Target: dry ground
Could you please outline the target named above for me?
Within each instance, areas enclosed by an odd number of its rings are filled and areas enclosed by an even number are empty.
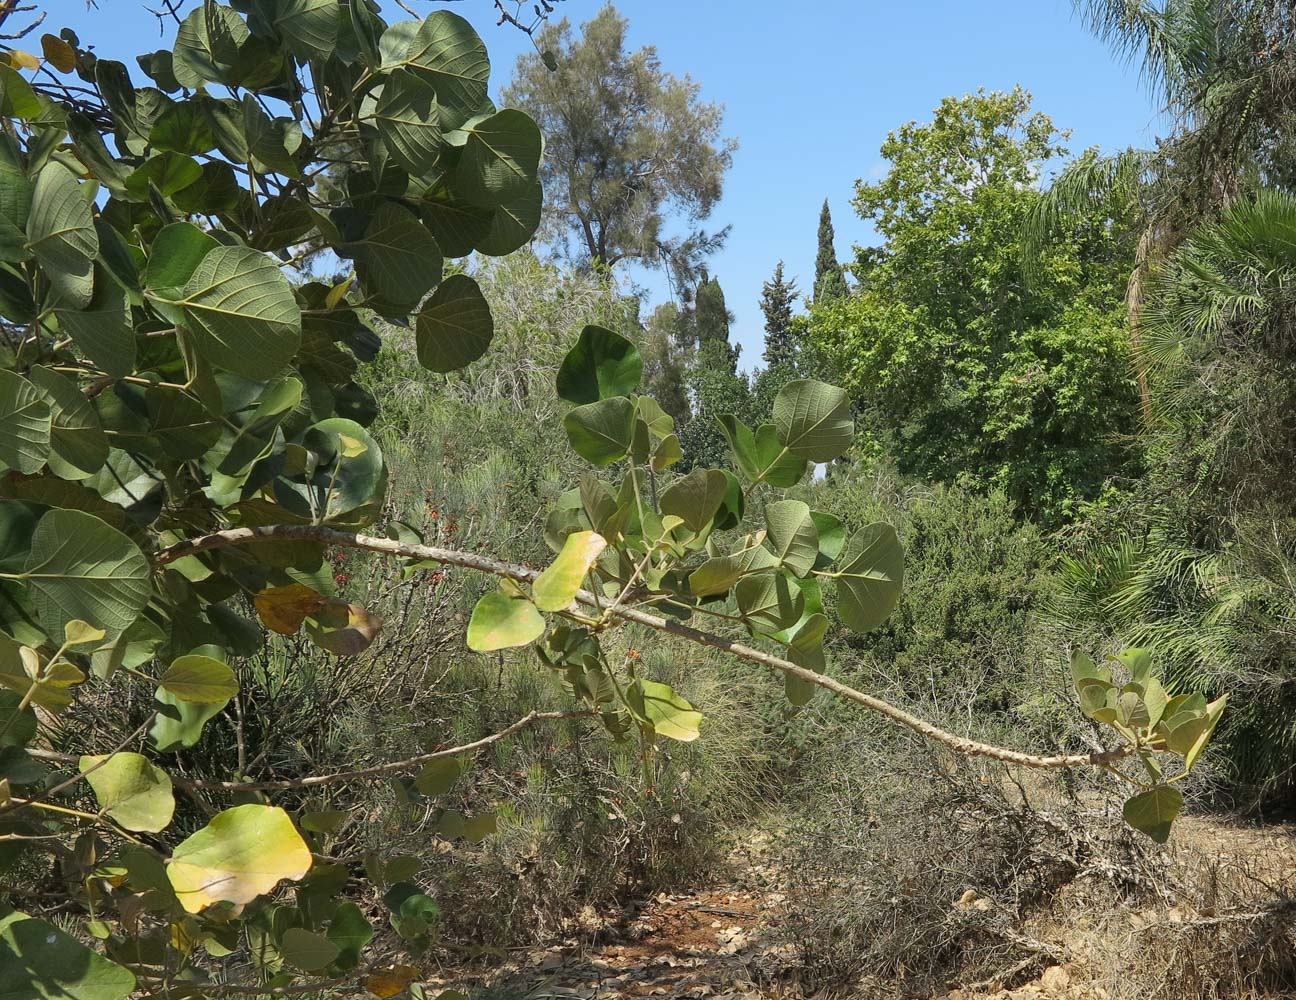
[[[1291,944],[1296,908],[1289,894],[1296,881],[1296,826],[1253,827],[1190,816],[1176,826],[1173,841],[1160,857],[1169,882],[1196,887],[1194,891],[1136,904],[1116,899],[1107,881],[1078,878],[1059,893],[1054,904],[1014,930],[1033,957],[1009,967],[987,982],[951,984],[940,1000],[1142,1000],[1153,997],[1296,997],[1296,991],[1256,981],[1249,994],[1223,983],[1245,981],[1258,960],[1254,949],[1279,949],[1265,958],[1280,968],[1296,965],[1296,955],[1280,953]],[[759,1000],[805,997],[798,985],[795,948],[781,928],[780,915],[790,902],[776,863],[777,839],[761,832],[745,840],[716,886],[634,901],[615,914],[586,913],[568,939],[551,948],[515,952],[494,966],[449,970],[439,982],[489,1000],[554,997],[603,998],[662,997]],[[949,903],[953,919],[1002,919],[993,902],[971,889]],[[862,983],[835,996],[914,997],[896,983]]]

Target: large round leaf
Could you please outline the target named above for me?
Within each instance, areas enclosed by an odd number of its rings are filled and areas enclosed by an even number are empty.
[[[0,964],[0,997],[36,1000],[123,1000],[136,991],[136,977],[129,970],[105,958],[53,924],[28,916],[16,909],[0,914],[0,954],[5,958]]]
[[[792,454],[817,462],[828,462],[838,457],[850,447],[855,433],[848,395],[841,389],[813,379],[790,381],[780,389],[773,404],[773,419],[780,441]]]
[[[202,703],[225,702],[238,692],[238,685],[234,672],[227,664],[206,655],[186,655],[177,658],[170,664],[159,680],[160,687],[184,701]]]
[[[79,768],[94,791],[100,807],[111,818],[127,830],[143,832],[160,832],[170,824],[175,808],[175,802],[171,782],[166,773],[138,753],[120,752],[107,756],[81,756]]]
[[[425,80],[409,70],[397,69],[388,75],[373,112],[375,126],[393,160],[411,174],[417,176],[425,174],[435,165],[443,143],[439,109],[433,87]]]
[[[782,564],[798,576],[805,576],[813,568],[819,553],[818,535],[810,509],[804,502],[796,500],[783,500],[768,505],[764,510],[767,532],[765,543]]]
[[[172,56],[172,67],[175,79],[183,88],[196,89],[206,82],[225,82],[238,60],[240,48],[250,35],[248,27],[233,9],[222,4],[203,3],[193,9],[180,25]]]
[[[543,187],[538,181],[521,196],[498,207],[491,218],[489,232],[475,240],[475,248],[488,256],[503,256],[512,253],[528,243],[535,234],[540,224],[543,208]]]
[[[41,170],[36,180],[28,229],[28,248],[36,257],[56,292],[77,306],[84,306],[90,301],[93,289],[93,263],[98,254],[99,244],[90,205],[80,183],[68,169],[56,161],[50,161]]]
[[[543,634],[545,627],[544,618],[529,600],[511,597],[498,590],[484,595],[475,606],[467,631],[467,643],[470,649],[480,652],[486,652],[527,645]]]
[[[174,850],[167,869],[168,878],[183,907],[190,913],[197,913],[218,901],[246,904],[284,880],[298,880],[306,874],[312,863],[311,852],[286,812],[278,807],[247,803],[219,813],[204,827],[180,843]]]
[[[49,454],[52,422],[51,410],[47,398],[33,383],[11,371],[0,369],[0,469],[7,468],[28,474],[37,472],[44,464]]]
[[[568,402],[580,405],[620,395],[629,395],[638,387],[643,371],[643,359],[634,344],[623,336],[601,327],[590,325],[584,328],[576,344],[566,355],[558,371],[556,382],[558,395]]]
[[[494,324],[490,309],[476,282],[466,275],[452,275],[444,281],[419,313],[415,325],[416,344],[418,359],[425,368],[438,372],[448,372],[460,369],[483,356],[493,339]]]
[[[440,103],[452,109],[461,121],[481,108],[486,103],[490,64],[485,45],[467,20],[448,11],[438,10],[426,17],[410,40],[404,56],[407,65],[426,79],[434,88]]]
[[[60,332],[71,338],[78,351],[106,373],[116,377],[124,377],[134,371],[136,356],[135,333],[131,325],[130,303],[126,292],[101,266],[95,270],[93,295],[88,303],[80,302],[74,297],[64,295],[54,297],[50,307],[59,324]]]
[[[75,510],[53,509],[44,514],[36,526],[23,575],[42,626],[49,635],[61,635],[66,624],[78,618],[104,630],[113,637],[131,625],[147,605],[151,592],[149,562],[130,539],[95,516]]]
[[[544,143],[538,126],[528,115],[515,109],[503,109],[477,122],[467,129],[467,138],[457,170],[457,187],[469,199],[482,205],[499,206],[523,197],[536,183]]]
[[[855,632],[864,633],[877,627],[890,615],[898,603],[903,587],[904,553],[894,529],[890,524],[875,523],[859,531],[850,541],[842,558],[843,567],[833,574],[838,584],[838,611],[844,623]]]
[[[606,539],[593,531],[577,531],[567,536],[562,549],[551,565],[534,581],[532,592],[536,605],[543,611],[557,612],[566,609],[571,604],[586,575],[607,545]]]
[[[338,0],[278,0],[275,25],[284,37],[293,53],[302,60],[317,59],[327,59],[333,52],[337,43],[341,10]]]
[[[183,325],[200,355],[215,366],[262,381],[278,373],[296,353],[300,342],[301,316],[289,282],[276,265],[262,253],[242,246],[220,246],[210,251],[196,268],[176,303],[183,308]]]
[[[361,282],[375,309],[386,314],[407,314],[441,278],[443,265],[441,253],[431,233],[411,212],[388,201],[380,207],[366,229],[363,238],[346,245],[345,251],[355,258],[359,267]]]
[[[45,395],[52,416],[49,463],[51,471],[61,478],[75,480],[87,478],[102,468],[108,457],[109,445],[93,406],[73,381],[47,367],[33,366],[30,372],[31,380]]]
[[[564,417],[564,426],[572,447],[584,458],[593,464],[601,466],[624,458],[632,445],[633,437],[634,405],[628,397],[619,396],[574,408]]]

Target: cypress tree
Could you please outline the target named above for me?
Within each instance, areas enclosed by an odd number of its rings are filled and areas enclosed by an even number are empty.
[[[818,232],[818,249],[816,261],[814,292],[814,302],[822,304],[845,297],[848,291],[843,272],[837,260],[834,245],[834,231],[828,202],[825,198],[820,216]]]
[[[799,293],[795,281],[784,281],[784,264],[781,260],[776,267],[771,280],[764,283],[762,289],[761,308],[765,318],[765,340],[764,359],[771,367],[791,360],[794,354],[791,327],[793,315],[792,306]]]

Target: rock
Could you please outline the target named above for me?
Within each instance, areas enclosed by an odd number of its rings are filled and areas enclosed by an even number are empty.
[[[1071,981],[1070,974],[1061,966],[1052,966],[1045,970],[1038,983],[1043,989],[1059,993],[1066,990]]]

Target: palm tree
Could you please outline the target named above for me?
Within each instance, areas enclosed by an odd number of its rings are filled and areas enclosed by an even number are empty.
[[[1143,349],[1141,315],[1150,273],[1198,224],[1214,218],[1240,194],[1268,186],[1290,190],[1296,177],[1296,26],[1287,0],[1074,0],[1082,20],[1125,61],[1136,63],[1171,124],[1170,134],[1153,149],[1129,149],[1109,157],[1090,151],[1059,174],[1028,220],[1028,261],[1047,237],[1099,205],[1113,206],[1125,217],[1135,219],[1142,230],[1127,296],[1132,344],[1145,416],[1151,416],[1146,366],[1152,361]]]

